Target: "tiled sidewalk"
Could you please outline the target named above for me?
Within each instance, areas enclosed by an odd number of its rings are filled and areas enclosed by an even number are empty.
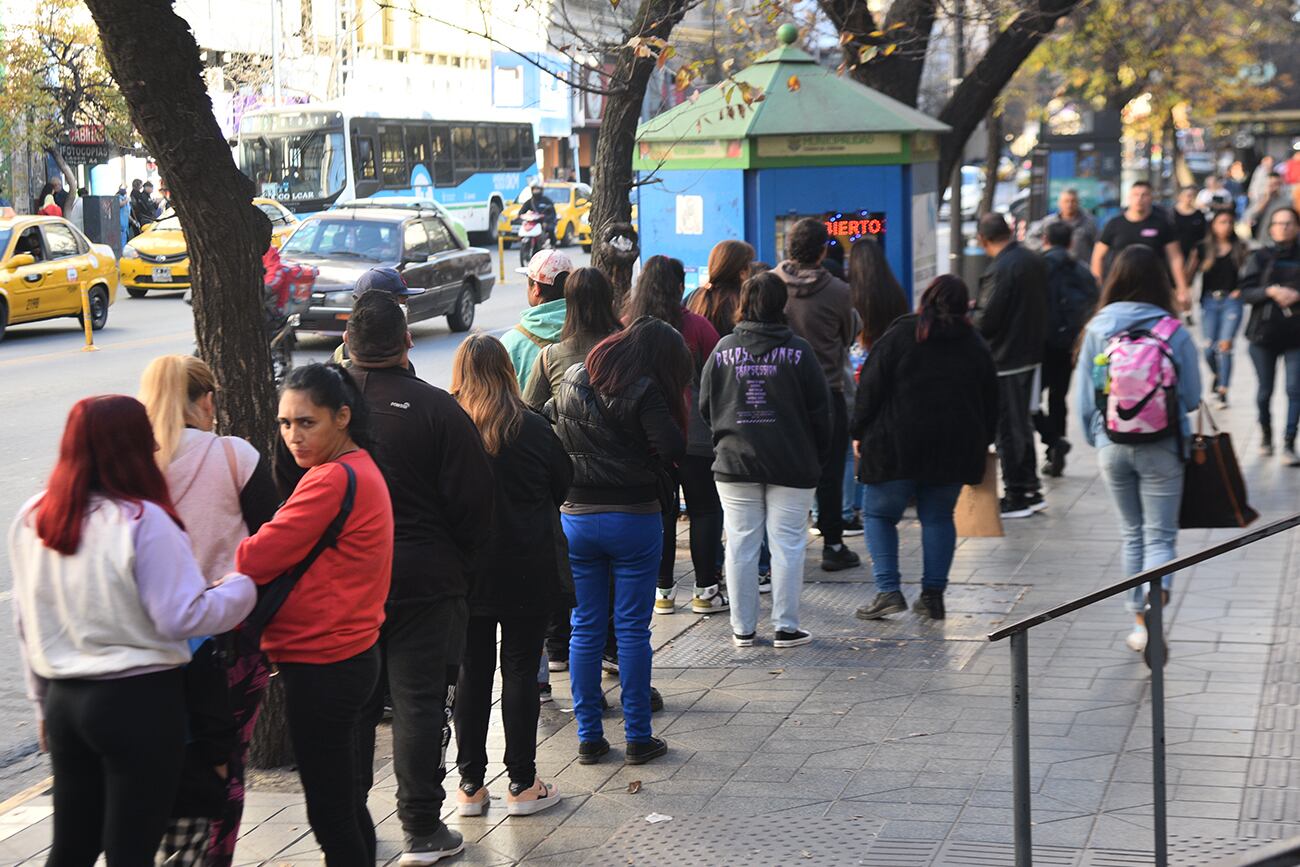
[[[854,620],[851,609],[873,591],[866,570],[827,575],[811,567],[804,596],[805,624],[818,639],[805,649],[731,648],[726,617],[700,618],[687,612],[655,619],[656,683],[667,703],[655,726],[670,744],[669,756],[641,768],[623,766],[618,713],[605,720],[614,750],[603,765],[579,766],[564,674],[555,678],[556,703],[543,710],[538,771],[559,786],[565,802],[538,816],[507,819],[500,801],[481,819],[448,818],[471,843],[454,864],[911,864],[1008,863],[1011,822],[1008,651],[982,638],[994,627],[1119,578],[1119,547],[1111,508],[1088,448],[1076,446],[1066,477],[1048,485],[1049,511],[1008,525],[1006,538],[962,540],[956,556],[948,621],[938,626],[906,614],[875,625]],[[1170,834],[1183,863],[1206,863],[1236,849],[1300,832],[1300,804],[1288,791],[1300,777],[1292,735],[1299,693],[1295,661],[1300,655],[1293,538],[1287,534],[1207,563],[1178,578],[1168,615],[1172,658],[1167,670]],[[1150,864],[1150,738],[1146,667],[1123,643],[1129,619],[1117,600],[1034,630],[1030,637],[1035,839],[1043,864]],[[320,864],[298,795],[253,791],[238,863]],[[1300,505],[1300,472],[1254,455],[1245,396],[1253,386],[1242,364],[1237,406],[1227,415],[1251,485],[1251,499],[1267,521]],[[40,859],[49,837],[48,797],[38,797],[0,817],[0,865]],[[386,764],[370,800],[386,861],[401,851],[391,767]],[[913,521],[903,528],[905,567],[912,579],[919,563],[919,529]],[[1231,532],[1192,531],[1181,534],[1180,550],[1191,551]],[[690,576],[683,571],[679,599],[689,597]],[[494,727],[489,745],[499,753],[502,733]],[[490,784],[503,798],[505,779]],[[653,812],[673,818],[652,825]]]

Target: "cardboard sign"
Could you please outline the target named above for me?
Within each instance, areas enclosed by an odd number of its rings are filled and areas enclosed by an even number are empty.
[[[1001,519],[997,480],[998,472],[998,459],[995,453],[990,452],[986,458],[986,468],[982,482],[977,486],[964,486],[955,508],[954,517],[957,535],[963,537],[1002,537],[1004,533]]]

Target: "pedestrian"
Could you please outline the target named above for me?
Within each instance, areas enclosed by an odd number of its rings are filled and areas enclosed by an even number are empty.
[[[424,290],[408,287],[401,272],[391,267],[375,267],[364,272],[355,282],[352,292],[353,303],[367,292],[377,291],[389,294],[402,306],[403,311],[408,311],[406,306],[410,297],[422,295]],[[349,348],[346,339],[336,347],[331,360],[345,367],[351,367]],[[284,268],[279,259],[277,251],[275,258],[277,270]],[[273,251],[268,250],[268,256]]]
[[[1201,294],[1202,332],[1205,342],[1205,358],[1213,376],[1212,389],[1220,409],[1228,406],[1227,394],[1231,379],[1233,355],[1233,342],[1242,322],[1244,306],[1241,296],[1239,275],[1249,253],[1247,246],[1237,235],[1235,229],[1235,213],[1227,208],[1214,213],[1209,225],[1209,230],[1200,247]]]
[[[571,272],[564,281],[565,321],[557,342],[540,349],[523,391],[524,402],[539,411],[557,392],[564,375],[570,367],[583,362],[592,348],[606,337],[623,327],[614,310],[613,289],[603,272],[596,268],[584,267]]]
[[[915,612],[939,621],[945,618],[944,595],[957,540],[953,514],[962,486],[980,484],[986,471],[988,447],[994,440],[998,423],[999,379],[991,352],[969,322],[969,290],[959,278],[947,274],[933,280],[923,294],[918,313],[903,316],[876,341],[864,366],[850,429],[862,457],[858,478],[865,483],[864,524],[877,592],[873,601],[856,609],[858,619],[873,620],[908,609],[901,587],[897,525],[910,501],[914,501],[922,529],[923,568],[920,593],[914,605]],[[1047,232],[1069,241],[1070,226],[1057,222]]]
[[[1078,191],[1074,188],[1065,188],[1058,197],[1058,210],[1038,223],[1031,234],[1032,245],[1041,250],[1045,245],[1047,228],[1056,223],[1065,223],[1071,231],[1069,250],[1072,257],[1082,263],[1090,263],[1097,238],[1097,227],[1092,215],[1081,207]]]
[[[1129,246],[1141,244],[1153,250],[1166,262],[1168,271],[1176,290],[1176,301],[1182,309],[1187,309],[1190,301],[1182,252],[1177,235],[1167,219],[1153,208],[1151,185],[1145,181],[1137,181],[1130,186],[1127,209],[1107,222],[1094,249],[1090,269],[1099,284],[1103,283],[1112,259]]]
[[[1233,197],[1222,178],[1216,175],[1208,175],[1205,180],[1205,187],[1195,195],[1195,207],[1202,212],[1233,207]]]
[[[989,342],[998,371],[999,393],[999,416],[997,446],[1002,468],[1005,493],[1001,503],[1002,518],[1025,518],[1046,507],[1037,473],[1032,414],[1038,402],[1041,379],[1041,365],[1046,340],[1048,292],[1046,268],[1041,258],[1013,240],[1003,215],[989,212],[978,220],[977,241],[991,261],[980,278],[978,298],[973,309],[973,321],[978,332]]]
[[[42,200],[42,205],[38,211],[38,215],[57,217],[62,217],[63,213],[61,208],[55,201],[53,195],[46,195]]]
[[[1172,218],[1174,231],[1184,263],[1184,279],[1190,286],[1191,276],[1199,270],[1199,257],[1201,245],[1206,236],[1207,220],[1201,205],[1197,190],[1193,184],[1180,189],[1173,208]]]
[[[125,187],[119,187],[116,196],[118,211],[120,238],[119,250],[128,243],[131,235],[130,226],[130,209],[129,198]]]
[[[557,250],[547,248],[535,253],[526,268],[528,309],[522,313],[518,324],[501,336],[502,341],[509,353],[521,390],[525,387],[536,359],[542,348],[559,341],[565,320],[566,305],[564,291],[565,280],[574,267],[568,256]]]
[[[755,253],[751,245],[741,240],[732,239],[719,242],[711,250],[708,261],[708,281],[693,292],[687,300],[687,309],[707,319],[721,337],[730,334],[735,326],[741,286],[748,277]]]
[[[1071,234],[1067,225],[1057,223],[1048,226],[1045,235],[1046,247],[1043,256],[1047,271],[1048,302],[1047,307],[1048,323],[1043,354],[1041,385],[1046,394],[1045,408],[1040,398],[1039,410],[1033,417],[1035,427],[1046,449],[1046,461],[1042,469],[1043,475],[1057,478],[1063,474],[1067,456],[1073,446],[1065,436],[1070,383],[1074,364],[1074,352],[1079,335],[1094,311],[1099,293],[1096,282],[1087,267],[1070,253]]]
[[[432,864],[463,849],[463,837],[440,819],[445,799],[446,755],[467,626],[471,563],[489,539],[494,506],[492,468],[475,424],[450,394],[419,379],[410,368],[409,353],[412,342],[403,308],[390,292],[370,291],[356,300],[345,331],[352,362],[351,373],[368,411],[375,458],[391,496],[395,533],[391,575],[378,647],[382,663],[381,686],[386,686],[393,714],[393,760],[406,864]],[[371,695],[363,716],[366,754],[374,752],[374,729],[384,714],[384,689]],[[365,764],[365,792],[369,787],[371,765]]]
[[[690,611],[697,614],[713,614],[728,610],[729,602],[719,574],[723,528],[722,507],[710,472],[714,454],[711,432],[699,409],[700,372],[720,337],[706,318],[683,308],[684,268],[681,261],[664,256],[652,256],[647,260],[625,305],[624,320],[629,321],[652,316],[673,326],[683,338],[692,359],[692,373],[687,400],[687,444],[685,456],[668,467],[669,494],[663,513],[663,541],[655,603],[655,614],[675,613],[676,524],[679,516],[678,491],[683,492],[690,521],[689,541],[695,583]]]
[[[610,750],[601,723],[601,655],[606,641],[611,579],[628,764],[640,764],[667,753],[667,744],[651,732],[650,659],[649,623],[654,605],[655,578],[662,551],[662,511],[668,495],[667,466],[685,455],[687,418],[684,396],[693,376],[691,357],[681,336],[669,324],[647,317],[608,337],[591,351],[585,364],[570,368],[546,411],[574,464],[574,483],[561,510],[578,601],[572,615],[570,675],[579,740],[579,763],[595,764]]]
[[[1116,256],[1095,314],[1087,325],[1078,355],[1076,378],[1076,402],[1086,441],[1097,448],[1098,467],[1117,511],[1123,542],[1123,567],[1130,576],[1175,559],[1179,512],[1184,479],[1184,458],[1191,431],[1186,415],[1199,407],[1201,389],[1195,341],[1181,322],[1161,253],[1134,244]],[[1125,642],[1136,652],[1145,650],[1147,639],[1144,616],[1146,585],[1134,589],[1127,603],[1137,622]],[[1163,585],[1166,598],[1173,578],[1166,575]],[[1136,404],[1143,407],[1136,415],[1128,412]],[[1148,398],[1158,388],[1159,399]]]
[[[1261,455],[1273,455],[1273,431],[1270,407],[1278,360],[1283,360],[1286,381],[1287,411],[1282,453],[1289,466],[1300,466],[1300,457],[1295,450],[1295,440],[1300,422],[1300,251],[1300,218],[1294,208],[1282,207],[1271,214],[1268,232],[1272,243],[1251,253],[1241,271],[1239,285],[1242,301],[1252,307],[1245,333],[1258,382],[1257,403],[1258,419],[1261,430]]]
[[[1291,190],[1284,185],[1280,175],[1270,173],[1265,180],[1264,193],[1258,201],[1252,204],[1248,217],[1253,236],[1260,245],[1266,245],[1271,241],[1269,227],[1273,212],[1291,205]]]
[[[1264,154],[1251,174],[1247,189],[1248,209],[1253,212],[1257,204],[1268,197],[1268,177],[1275,175],[1275,161],[1272,155]]]
[[[250,443],[237,437],[219,437],[214,434],[217,384],[209,365],[194,356],[170,355],[154,359],[142,374],[139,398],[149,415],[157,445],[156,460],[164,474],[176,510],[185,525],[202,574],[211,582],[234,570],[237,545],[271,519],[280,501],[268,463]],[[168,839],[180,843],[172,853],[180,864],[196,850],[208,866],[231,864],[243,813],[247,754],[270,671],[264,655],[256,649],[227,661],[222,688],[227,696],[229,723],[235,734],[224,759],[224,804],[209,816],[177,816],[211,821],[181,823],[191,828],[190,848],[179,830],[168,833]]]
[[[550,808],[561,800],[556,786],[542,781],[535,766],[539,700],[537,673],[552,612],[567,611],[573,603],[572,583],[565,587],[557,566],[555,533],[559,506],[565,501],[573,476],[572,462],[546,419],[523,404],[508,355],[498,338],[479,333],[460,344],[453,362],[451,390],[480,432],[491,466],[495,492],[489,539],[473,562],[466,647],[460,670],[455,711],[457,756],[460,778],[457,799],[460,816],[482,815],[490,802],[486,779],[488,761],[487,742],[500,631],[501,713],[505,731],[504,761],[509,780],[506,798],[507,815],[529,815]]]
[[[185,753],[187,719],[182,668],[192,658],[188,638],[225,632],[243,620],[253,608],[257,591],[247,576],[231,573],[210,584],[201,571],[154,456],[154,439],[145,407],[133,398],[115,395],[82,399],[72,407],[47,489],[23,505],[10,529],[8,543],[17,636],[30,699],[35,703],[40,748],[49,751],[53,776],[53,839],[47,864],[90,867],[103,852],[109,865],[152,865],[176,798]]]
[[[774,271],[748,279],[742,288],[739,322],[731,335],[722,339],[704,366],[699,407],[711,427],[716,458],[712,467],[723,509],[727,538],[726,575],[730,599],[733,642],[739,648],[757,643],[759,553],[765,534],[771,553],[773,646],[783,648],[810,644],[811,633],[801,628],[799,613],[808,535],[808,513],[833,444],[832,396],[820,361],[810,342],[796,335],[786,323],[789,297],[788,282]]]
[[[774,271],[788,286],[789,299],[786,314],[790,329],[809,343],[822,367],[830,391],[831,435],[830,449],[817,486],[818,529],[823,539],[822,570],[837,571],[860,566],[860,556],[843,544],[843,476],[848,444],[844,375],[845,357],[856,333],[850,289],[845,282],[834,277],[822,266],[829,238],[825,223],[821,219],[805,218],[797,222],[791,230],[788,242],[788,259],[780,263]]]
[[[265,586],[299,565],[345,509],[348,491],[354,487],[352,507],[334,544],[326,546],[307,568],[262,634],[260,645],[275,666],[284,689],[287,726],[302,784],[308,820],[329,867],[354,867],[376,861],[376,837],[365,799],[371,769],[364,712],[380,680],[380,657],[377,644],[392,572],[394,523],[388,488],[369,452],[367,407],[349,373],[338,365],[314,363],[291,370],[282,389],[278,411],[281,438],[299,467],[307,470],[275,517],[238,546],[237,568]]]

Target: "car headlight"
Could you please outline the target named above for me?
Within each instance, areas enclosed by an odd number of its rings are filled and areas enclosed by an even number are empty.
[[[140,254],[134,247],[128,244],[123,247],[121,258],[126,259],[136,259],[140,258]]]
[[[579,219],[579,223],[584,226],[590,226],[590,216],[589,212],[584,212]]]

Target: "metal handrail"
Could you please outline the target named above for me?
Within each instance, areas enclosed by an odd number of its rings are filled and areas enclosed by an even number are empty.
[[[1012,691],[1013,784],[1015,867],[1032,867],[1032,845],[1029,719],[1028,633],[1032,628],[1119,594],[1148,585],[1148,606],[1145,617],[1149,637],[1146,658],[1151,670],[1153,818],[1154,858],[1157,867],[1167,867],[1166,788],[1163,669],[1165,660],[1162,620],[1164,602],[1161,584],[1164,577],[1299,526],[1300,512],[1169,562],[989,633],[990,642],[1010,638]]]

